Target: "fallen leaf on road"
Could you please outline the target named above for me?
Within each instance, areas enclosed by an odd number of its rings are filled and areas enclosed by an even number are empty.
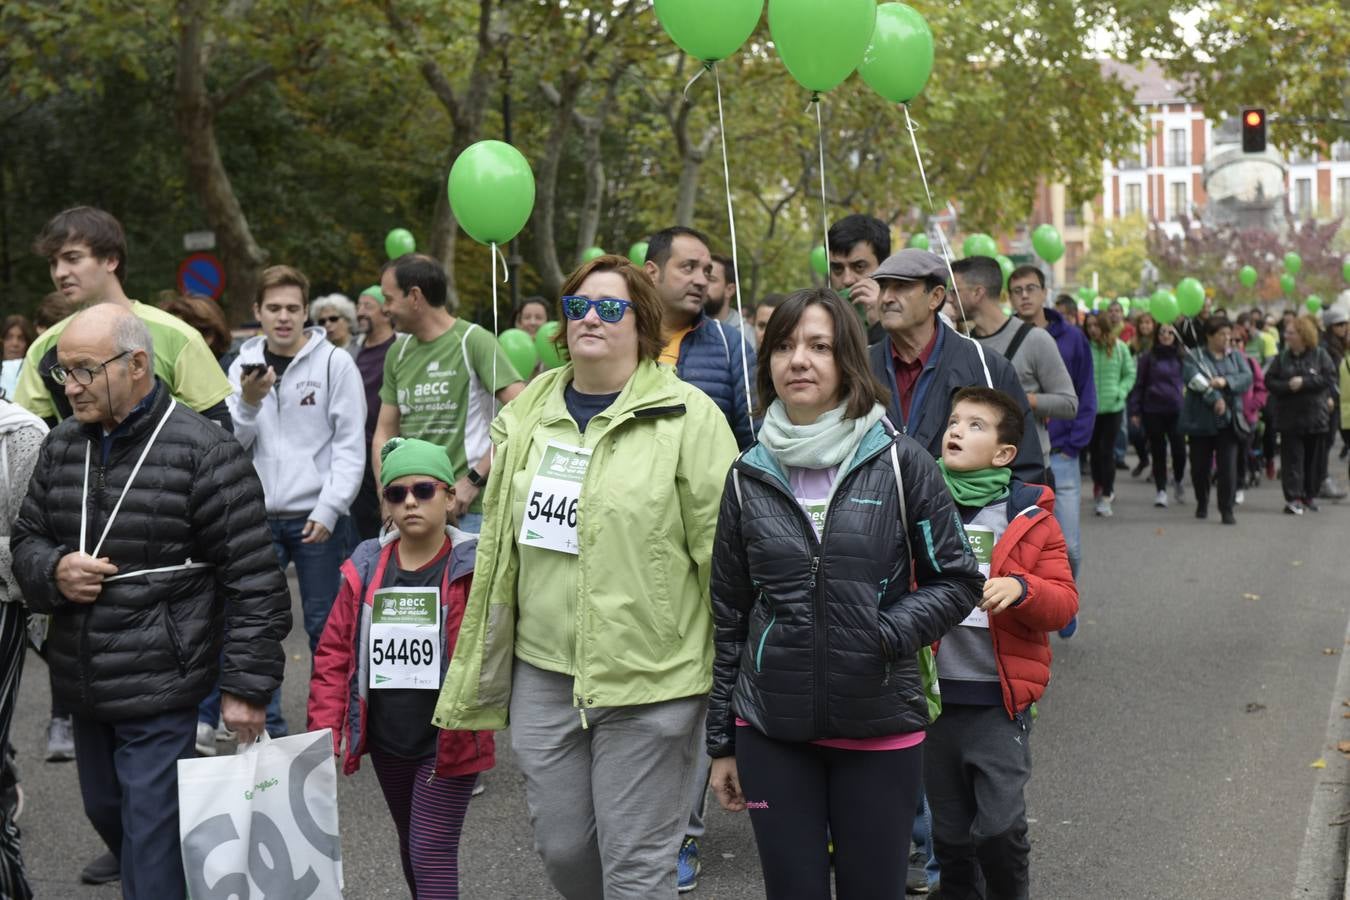
[[[1326,769],[1326,763],[1323,758],[1319,758],[1310,764],[1310,768],[1319,769]]]
[[[1327,656],[1338,655],[1340,651],[1335,648],[1328,648],[1330,647],[1322,649],[1322,654]]]
[[[1245,707],[1245,712],[1250,714],[1260,712],[1266,710],[1266,705],[1254,702],[1248,702]]]
[[[1342,740],[1337,743],[1337,751],[1344,754],[1350,754],[1350,740]]]
[[[1163,536],[1165,532],[1163,528],[1160,527],[1156,529],[1155,534],[1157,536]]]
[[[1261,597],[1259,594],[1249,593],[1243,593],[1243,600],[1253,601],[1257,601],[1261,599]]]
[[[1291,560],[1291,565],[1295,567],[1299,567],[1303,565],[1303,561],[1299,560]]]

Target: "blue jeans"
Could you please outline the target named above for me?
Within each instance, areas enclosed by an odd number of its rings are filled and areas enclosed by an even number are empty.
[[[1081,556],[1080,528],[1081,476],[1078,457],[1055,451],[1050,454],[1050,465],[1055,481],[1055,516],[1064,534],[1068,556],[1074,578],[1078,578]]]
[[[100,837],[119,859],[123,894],[129,900],[157,899],[184,900],[185,882],[179,842],[177,760],[194,758],[195,727],[193,709],[176,709],[150,717],[101,722],[75,715],[72,722],[80,789],[86,815]]]
[[[935,890],[940,885],[940,867],[933,849],[932,838],[932,815],[927,800],[926,793],[921,792],[919,805],[913,827],[912,842],[925,859],[925,869],[929,890]]]
[[[309,638],[311,653],[315,650],[340,586],[340,569],[353,547],[353,528],[349,515],[337,519],[330,539],[321,543],[303,543],[302,534],[307,518],[268,518],[274,549],[283,572],[294,562],[298,579],[305,630]]]

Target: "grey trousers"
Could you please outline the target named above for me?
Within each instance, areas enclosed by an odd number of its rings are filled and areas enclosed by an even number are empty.
[[[941,716],[929,727],[924,747],[924,784],[932,813],[934,850],[940,867],[941,895],[948,900],[1027,900],[1030,892],[1028,827],[1024,791],[1032,770],[1029,744],[1030,714],[1025,712],[1010,720],[1002,706],[967,706],[945,703]]]
[[[568,900],[647,900],[676,897],[676,857],[687,823],[695,757],[703,753],[699,726],[706,712],[707,697],[699,696],[639,706],[586,709],[587,728],[572,703],[572,678],[515,661],[510,714],[511,744],[526,782],[526,798],[537,848],[554,888]]]

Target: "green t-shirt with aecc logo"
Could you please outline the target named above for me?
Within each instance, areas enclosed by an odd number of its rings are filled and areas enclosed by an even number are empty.
[[[490,446],[489,426],[498,409],[494,394],[521,379],[491,332],[459,318],[447,332],[428,342],[420,341],[410,334],[399,337],[386,356],[380,396],[381,404],[396,405],[400,414],[399,436],[424,440],[445,446],[456,477],[462,477],[470,464],[486,455]],[[481,495],[470,508],[470,513],[481,513]]]

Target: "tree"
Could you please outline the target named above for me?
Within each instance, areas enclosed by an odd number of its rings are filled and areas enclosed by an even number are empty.
[[[1097,288],[1103,295],[1132,296],[1143,290],[1143,273],[1148,256],[1147,244],[1148,224],[1142,216],[1134,215],[1118,220],[1099,220],[1093,226],[1089,242],[1090,250],[1079,267],[1078,278],[1081,283],[1091,284],[1094,274],[1098,282]]]

